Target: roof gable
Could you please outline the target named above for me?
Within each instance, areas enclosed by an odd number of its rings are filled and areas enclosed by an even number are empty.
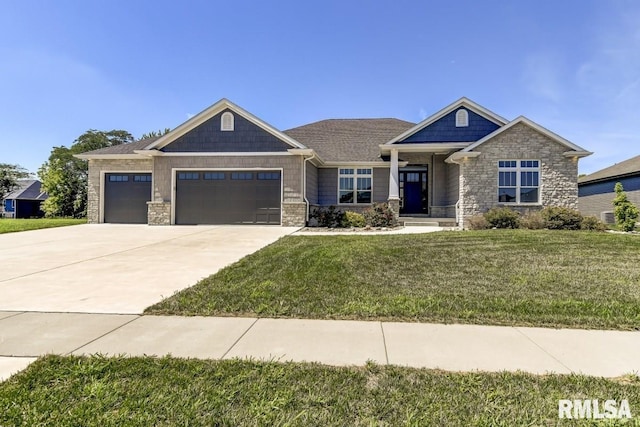
[[[473,142],[490,133],[500,126],[505,125],[509,121],[472,101],[467,98],[463,97],[434,114],[386,143],[388,145],[404,143],[459,142]],[[456,128],[455,123],[455,113],[462,108],[466,109],[469,114],[469,126]]]
[[[506,125],[500,128],[476,142],[464,148],[461,152],[470,152],[472,151],[486,142],[503,133],[518,124],[522,124],[531,128],[544,135],[555,142],[565,146],[570,150],[582,153],[589,153],[585,155],[593,154],[574,144],[551,131],[530,120],[523,116],[519,116],[519,117],[510,122]]]
[[[469,109],[460,107],[449,113],[411,135],[395,143],[397,144],[416,143],[433,143],[456,142],[474,142],[495,131],[499,125]],[[456,127],[456,115],[458,111],[463,109],[467,110],[468,116],[468,126],[460,127]]]
[[[255,116],[226,99],[222,99],[147,146],[143,150],[182,151],[192,152],[201,151],[220,151],[224,152],[247,151],[283,151],[289,148],[307,148],[301,144]],[[234,114],[235,127],[233,131],[220,131],[220,118],[223,113],[228,111]],[[242,140],[242,136],[250,139],[242,145],[234,145]],[[176,143],[176,147],[168,147]]]

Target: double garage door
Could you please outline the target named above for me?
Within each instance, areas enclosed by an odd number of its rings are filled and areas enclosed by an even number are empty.
[[[175,204],[175,224],[280,224],[281,196],[281,171],[178,171],[176,175]]]
[[[280,224],[281,200],[281,171],[177,171],[175,178],[175,224]],[[147,203],[151,198],[151,173],[110,173],[105,175],[104,208],[104,222],[113,223],[147,223]]]

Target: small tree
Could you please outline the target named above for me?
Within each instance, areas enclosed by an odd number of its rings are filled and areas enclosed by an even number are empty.
[[[621,183],[617,182],[615,185],[616,196],[613,201],[616,224],[620,226],[622,230],[627,232],[633,230],[639,215],[639,211],[637,207],[632,204],[628,199]]]

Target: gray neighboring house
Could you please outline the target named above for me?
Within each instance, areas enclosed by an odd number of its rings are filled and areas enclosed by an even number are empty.
[[[464,226],[466,219],[496,206],[509,206],[523,212],[551,205],[577,208],[578,194],[577,182],[578,160],[591,153],[522,116],[509,121],[466,98],[462,98],[416,124],[396,119],[334,119],[321,121],[284,131],[279,130],[226,99],[221,100],[161,137],[84,153],[76,156],[89,161],[88,222],[143,223],[155,225],[191,224],[280,224],[286,226],[304,226],[314,208],[333,205],[345,210],[362,211],[375,202],[388,202],[397,215],[445,218]]]
[[[41,183],[39,180],[28,179],[17,181],[17,188],[5,196],[2,208],[2,216],[10,218],[25,218],[42,217],[44,214],[41,208],[41,203],[48,198],[47,194],[41,191]]]
[[[625,192],[632,203],[640,208],[640,155],[608,167],[588,175],[579,178],[578,184],[579,188],[579,195],[578,206],[580,211],[585,215],[593,215],[609,223],[614,223],[612,202],[615,196],[614,186],[619,181],[623,186]]]

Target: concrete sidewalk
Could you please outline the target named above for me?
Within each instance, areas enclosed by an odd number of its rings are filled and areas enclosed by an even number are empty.
[[[534,373],[580,373],[588,375],[611,377],[640,372],[640,332],[606,331],[514,327],[361,321],[155,316],[66,313],[0,312],[0,380],[25,367],[38,356],[49,353],[65,355],[70,354],[149,355],[215,359],[244,358],[317,362],[332,365],[363,365],[369,360],[377,363],[460,371],[522,371]]]

